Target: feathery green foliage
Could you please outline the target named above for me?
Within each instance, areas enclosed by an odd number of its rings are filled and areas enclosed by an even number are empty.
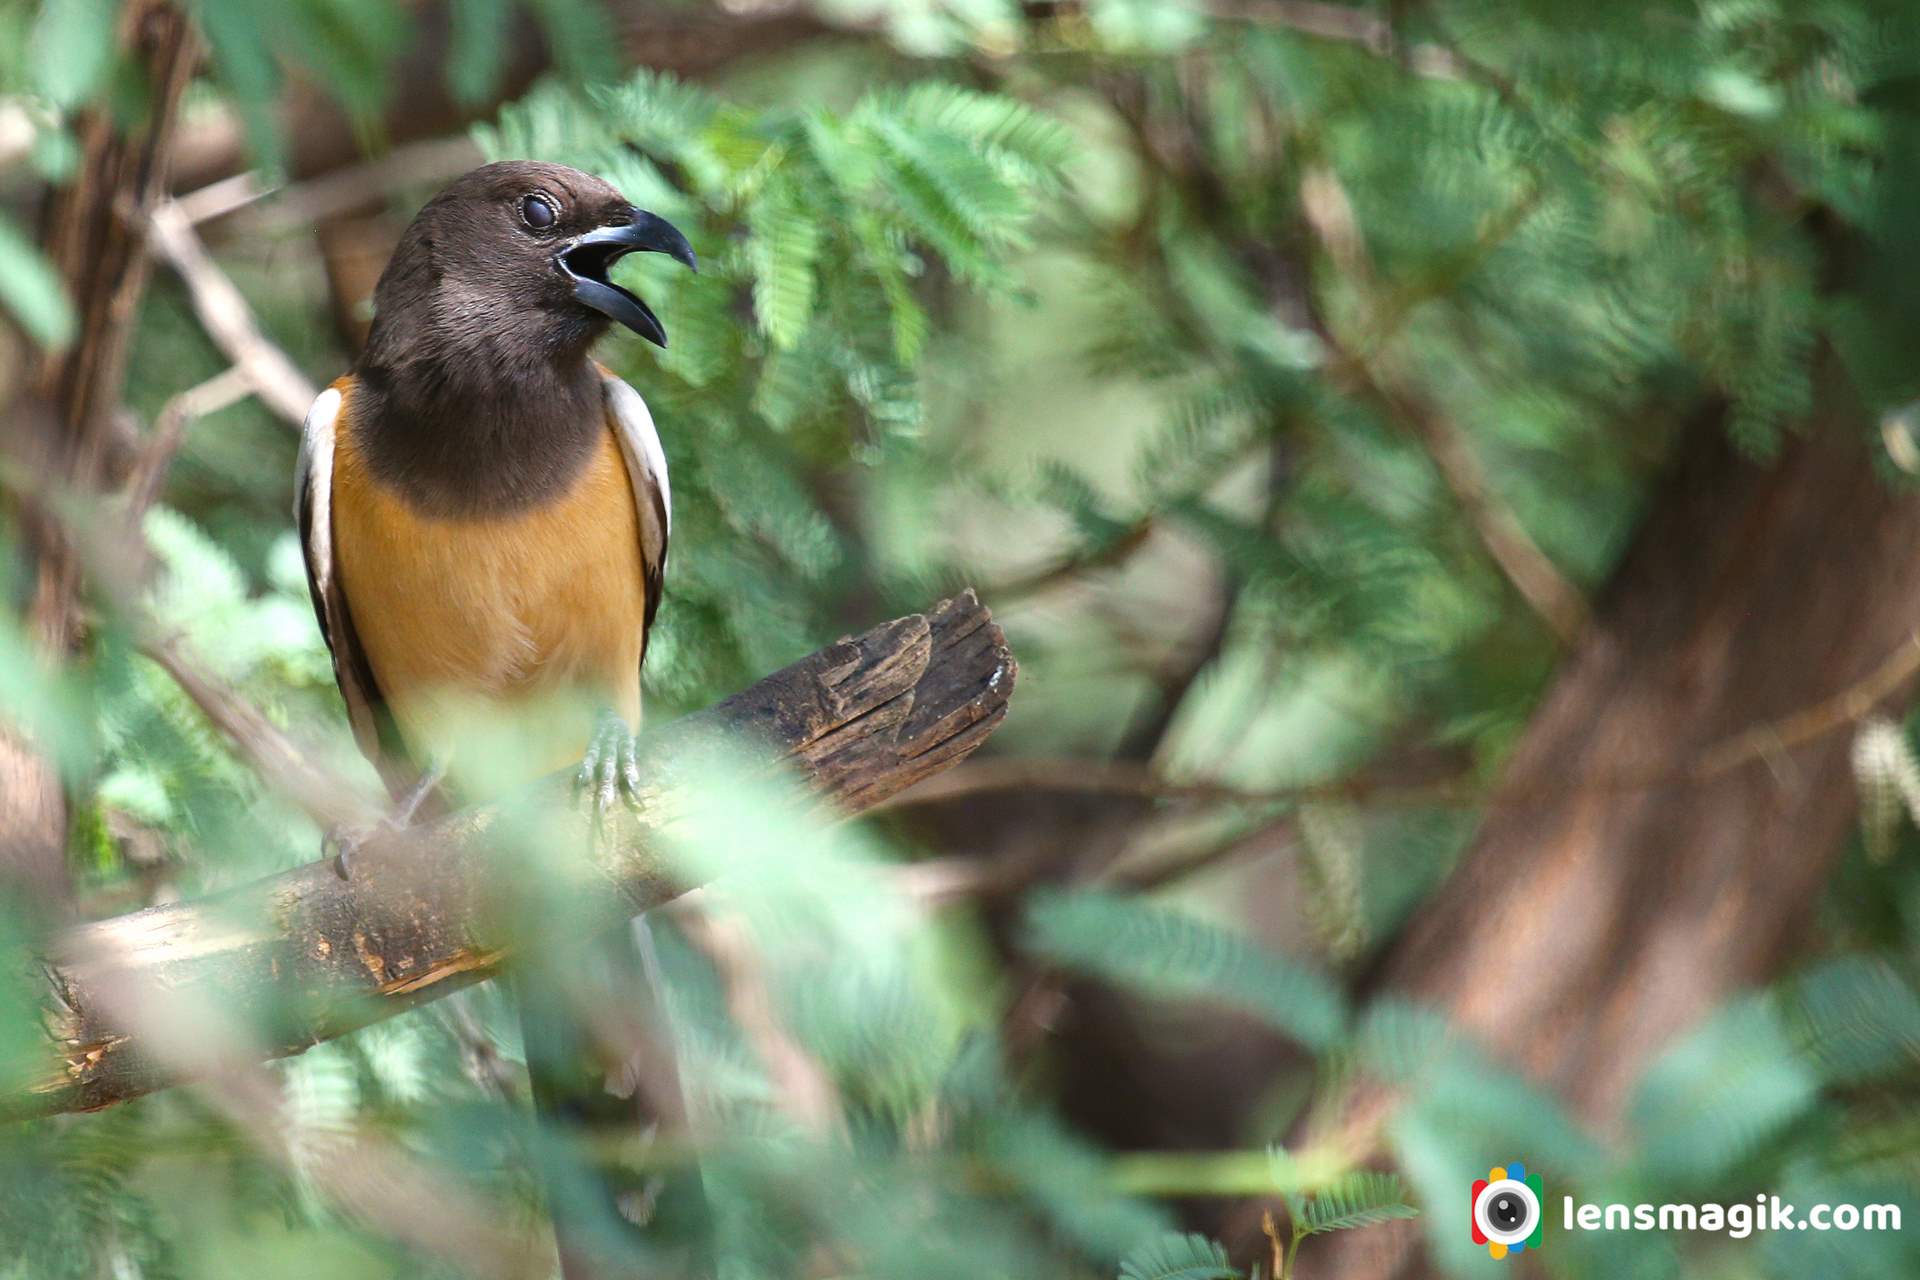
[[[1231,1266],[1225,1250],[1217,1243],[1196,1234],[1167,1233],[1144,1246],[1123,1260],[1119,1274],[1121,1280],[1239,1280],[1243,1273]]]
[[[1261,950],[1225,930],[1146,903],[1085,890],[1076,894],[1040,897],[1031,908],[1028,921],[1031,945],[1049,957],[1163,995],[1211,998],[1236,1005],[1265,1018],[1309,1046],[1326,1047],[1340,1032],[1345,1015],[1339,994],[1319,975]]]
[[[1290,1198],[1295,1224],[1307,1235],[1355,1229],[1418,1216],[1418,1210],[1410,1203],[1399,1178],[1395,1175],[1357,1172],[1321,1189],[1305,1200]]]

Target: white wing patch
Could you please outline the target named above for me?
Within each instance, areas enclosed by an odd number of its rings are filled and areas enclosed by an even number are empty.
[[[651,413],[639,393],[617,376],[608,373],[604,375],[609,409],[619,431],[623,450],[629,454],[630,468],[637,453],[640,465],[653,479],[659,490],[660,504],[666,515],[663,535],[670,534],[671,516],[671,500],[667,463]],[[639,474],[633,476],[638,500]],[[645,511],[648,504],[642,501],[640,510]]]
[[[331,387],[318,395],[304,420],[296,476],[296,517],[299,523],[314,602],[324,629],[327,625],[325,602],[334,585],[331,521],[331,494],[335,447],[335,423],[343,398],[339,390]]]
[[[646,575],[646,621],[649,627],[659,604],[671,526],[671,499],[666,459],[650,412],[641,396],[620,378],[603,370],[607,409],[625,460],[639,519],[643,565]]]
[[[304,421],[295,481],[295,510],[312,598],[320,628],[332,655],[336,677],[358,746],[377,765],[382,764],[374,706],[380,698],[358,643],[335,570],[331,510],[337,419],[344,399],[340,390],[330,387],[317,397]]]

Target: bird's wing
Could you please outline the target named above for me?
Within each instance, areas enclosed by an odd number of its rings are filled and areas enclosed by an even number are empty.
[[[650,412],[640,395],[619,377],[603,369],[602,373],[608,417],[615,430],[633,490],[640,528],[642,561],[645,578],[644,625],[650,629],[660,601],[671,525],[671,500],[666,461]]]
[[[336,574],[332,525],[332,499],[337,420],[344,400],[341,382],[319,394],[304,421],[295,479],[295,513],[310,591],[322,636],[330,649],[336,680],[344,700],[355,739],[363,753],[378,767],[390,788],[406,785],[402,763],[383,750],[382,724],[386,706],[354,627],[345,594]]]

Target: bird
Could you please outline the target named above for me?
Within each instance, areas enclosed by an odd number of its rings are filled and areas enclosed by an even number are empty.
[[[628,253],[660,253],[698,270],[689,240],[666,219],[632,205],[604,179],[557,164],[518,159],[487,164],[454,180],[424,205],[404,232],[375,289],[372,329],[353,367],[319,394],[304,422],[295,479],[295,514],[313,602],[355,740],[393,794],[398,824],[448,800],[448,770],[476,740],[469,731],[475,709],[511,723],[519,746],[509,767],[480,771],[500,787],[572,764],[576,790],[598,818],[640,786],[634,743],[641,713],[641,667],[662,594],[672,521],[666,456],[646,402],[591,354],[615,323],[664,348],[668,338],[656,313],[608,273]],[[596,1089],[588,1035],[565,1009],[565,994],[528,980],[517,989],[536,1101],[551,1115],[602,1118],[636,1088],[617,1065]],[[650,967],[644,925],[597,940],[603,979],[628,987]],[[599,1273],[569,1249],[562,1218],[576,1209],[549,1193],[567,1280]],[[351,876],[355,837],[338,841],[340,874]],[[649,1119],[632,1096],[634,1122]]]

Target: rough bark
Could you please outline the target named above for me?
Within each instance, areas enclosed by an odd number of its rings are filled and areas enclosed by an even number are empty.
[[[1837,375],[1823,379],[1824,412],[1769,465],[1739,457],[1716,422],[1699,426],[1598,608],[1594,628],[1544,698],[1502,781],[1517,792],[1574,777],[1598,782],[1522,804],[1494,805],[1463,863],[1382,962],[1377,988],[1432,1004],[1497,1056],[1549,1089],[1602,1134],[1617,1131],[1633,1084],[1654,1056],[1736,991],[1773,977],[1792,956],[1825,880],[1846,847],[1855,812],[1847,732],[1783,733],[1779,749],[1722,772],[1699,768],[1712,747],[1767,723],[1803,724],[1795,713],[1866,680],[1913,640],[1920,621],[1920,498],[1874,474],[1864,416]],[[1419,1233],[1395,1228],[1353,1234],[1315,1257],[1311,1274],[1347,1278],[1430,1275],[1430,1265],[1413,1253]],[[1608,788],[1606,778],[1675,778],[1672,786]],[[1353,1118],[1358,1127],[1388,1102],[1377,1096]],[[1889,699],[1896,707],[1912,690],[1908,680]]]
[[[539,943],[515,905],[551,888],[551,866],[531,885],[509,847],[533,833],[515,823],[536,813],[541,847],[584,851],[563,868],[579,879],[565,931],[574,937],[663,903],[691,886],[673,883],[653,837],[673,823],[693,780],[722,750],[795,773],[822,810],[855,813],[968,755],[1004,717],[1017,668],[991,615],[968,593],[821,650],[704,712],[667,725],[642,746],[645,793],[637,810],[594,839],[584,816],[564,801],[565,777],[548,780],[549,804],[470,810],[375,842],[355,854],[352,879],[343,879],[332,861],[315,863],[202,900],[167,905],[71,929],[39,958],[49,1040],[28,1062],[0,1063],[0,1114],[23,1115],[94,1109],[162,1087],[171,1080],[166,1054],[153,1052],[137,1019],[122,1016],[148,993],[246,1015],[269,1056],[284,1056],[491,976],[515,947]]]

